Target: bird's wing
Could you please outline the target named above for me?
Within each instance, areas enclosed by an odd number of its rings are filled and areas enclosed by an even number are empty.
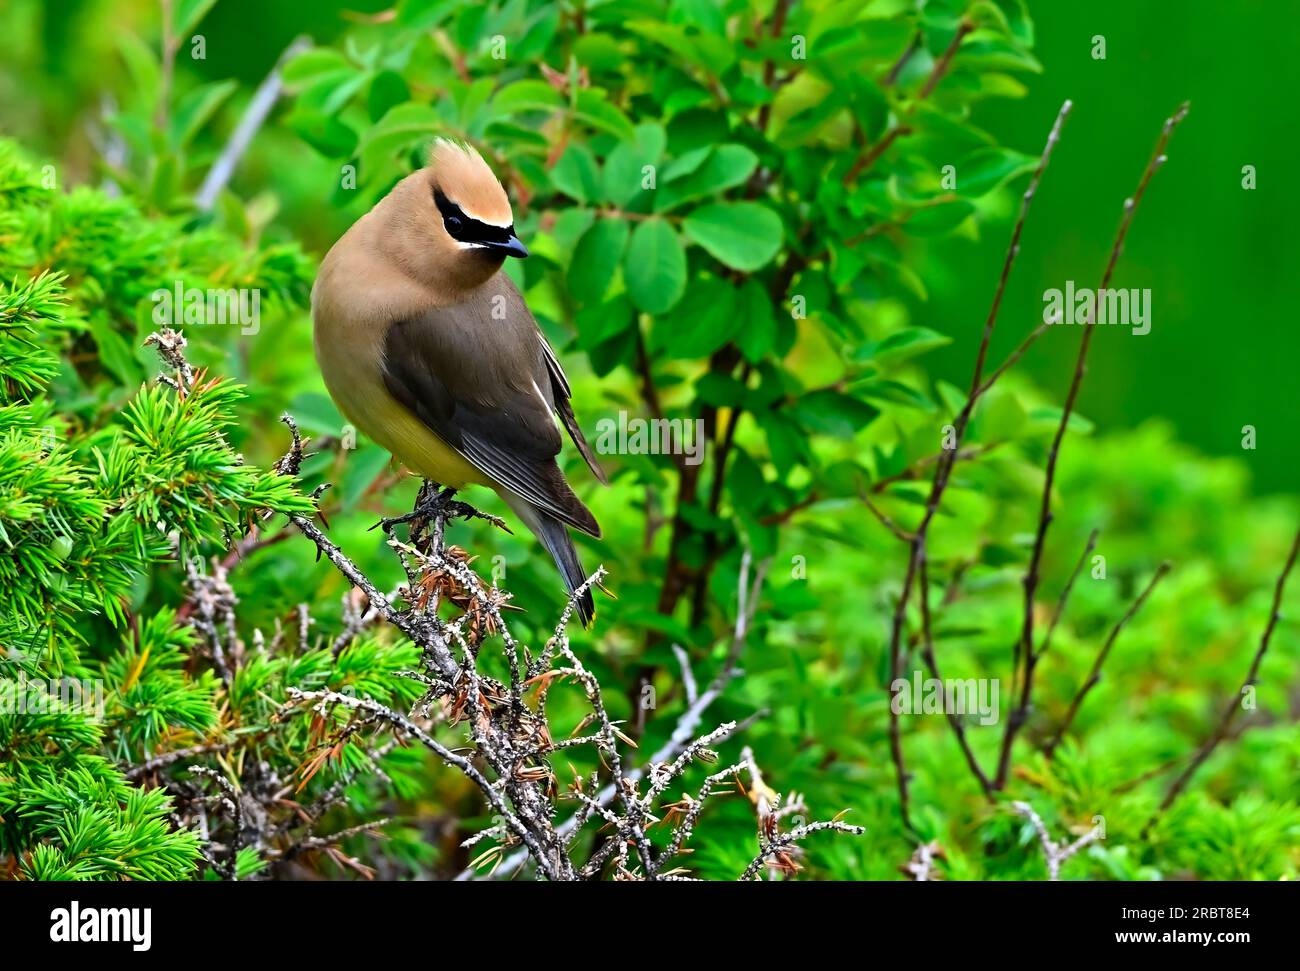
[[[578,423],[570,402],[571,389],[558,358],[541,331],[537,329],[536,333],[543,350],[544,358],[551,381],[554,409],[567,430],[571,440],[596,478],[604,485],[608,485],[608,479],[585,438]]]
[[[441,438],[483,473],[567,524],[599,537],[599,526],[565,480],[555,461],[563,441],[552,417],[555,401],[546,355],[535,336],[536,326],[515,293],[518,308],[500,288],[485,287],[468,301],[448,308],[436,308],[389,325],[384,344],[384,381],[388,391]]]

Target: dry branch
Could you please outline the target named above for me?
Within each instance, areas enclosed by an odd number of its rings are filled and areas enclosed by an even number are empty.
[[[1242,708],[1242,693],[1257,683],[1260,667],[1270,645],[1273,633],[1281,616],[1281,604],[1287,583],[1300,555],[1300,530],[1293,541],[1287,558],[1275,584],[1270,613],[1260,640],[1245,679],[1237,693],[1229,701],[1214,731],[1197,751],[1189,764],[1168,789],[1156,813],[1143,829],[1142,836],[1146,836],[1161,814],[1174,803],[1196,772],[1228,735],[1229,730]]]
[[[1020,672],[1020,698],[1007,721],[993,788],[1002,790],[1008,778],[1015,739],[1028,717],[1032,695],[1034,673],[1039,655],[1034,650],[1034,608],[1047,534],[1053,518],[1051,507],[1052,494],[1062,443],[1080,392],[1095,324],[1090,320],[1085,323],[1071,380],[1047,460],[1035,539],[1024,581],[1024,607],[1022,629],[1015,654],[1014,667]],[[1185,102],[1164,124],[1149,162],[1143,172],[1134,195],[1124,202],[1121,220],[1097,292],[1107,290],[1137,210],[1156,171],[1167,161],[1166,150],[1173,132],[1186,115],[1189,107]]]
[[[961,440],[977,403],[989,386],[984,381],[984,369],[990,343],[1012,267],[1019,252],[1019,243],[1028,211],[1072,105],[1068,100],[1062,106],[1049,133],[1043,153],[1023,197],[1019,216],[1014,227],[979,345],[968,397],[953,424],[955,431],[952,449],[945,449],[937,460],[932,484],[921,522],[908,538],[909,556],[905,575],[892,618],[889,646],[889,681],[891,685],[901,676],[903,664],[903,631],[912,590],[922,575],[926,559],[928,530],[938,511],[961,445]],[[900,716],[891,705],[889,736],[898,789],[901,815],[905,826],[911,829],[908,775],[902,746]],[[958,737],[981,786],[987,790],[988,784],[959,730]],[[923,611],[928,617],[928,591],[923,586]],[[933,659],[932,643],[927,651]]]

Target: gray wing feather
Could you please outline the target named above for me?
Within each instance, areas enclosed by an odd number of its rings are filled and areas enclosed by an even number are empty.
[[[542,346],[547,367],[552,383],[553,407],[568,432],[571,440],[598,481],[608,486],[608,479],[585,438],[578,423],[570,402],[571,389],[558,359],[543,334],[538,330],[538,338]]]
[[[599,525],[569,486],[555,461],[563,442],[551,414],[560,399],[571,416],[566,397],[557,396],[553,358],[514,286],[493,288],[491,283],[468,302],[448,308],[439,308],[390,325],[385,338],[384,379],[388,391],[468,461],[495,480],[572,527],[599,537]],[[491,312],[504,305],[505,315]]]

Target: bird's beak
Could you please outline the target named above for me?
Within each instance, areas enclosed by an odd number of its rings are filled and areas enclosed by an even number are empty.
[[[525,245],[512,233],[508,240],[501,242],[482,242],[481,244],[492,250],[505,255],[522,259],[528,256],[529,252]]]

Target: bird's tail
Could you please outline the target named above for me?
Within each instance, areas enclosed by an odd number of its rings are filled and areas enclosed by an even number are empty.
[[[541,542],[552,557],[564,580],[567,589],[571,594],[589,578],[581,563],[566,525],[545,511],[515,495],[506,494],[502,496]],[[578,612],[584,626],[590,626],[595,613],[594,602],[591,590],[587,588],[577,602]]]

